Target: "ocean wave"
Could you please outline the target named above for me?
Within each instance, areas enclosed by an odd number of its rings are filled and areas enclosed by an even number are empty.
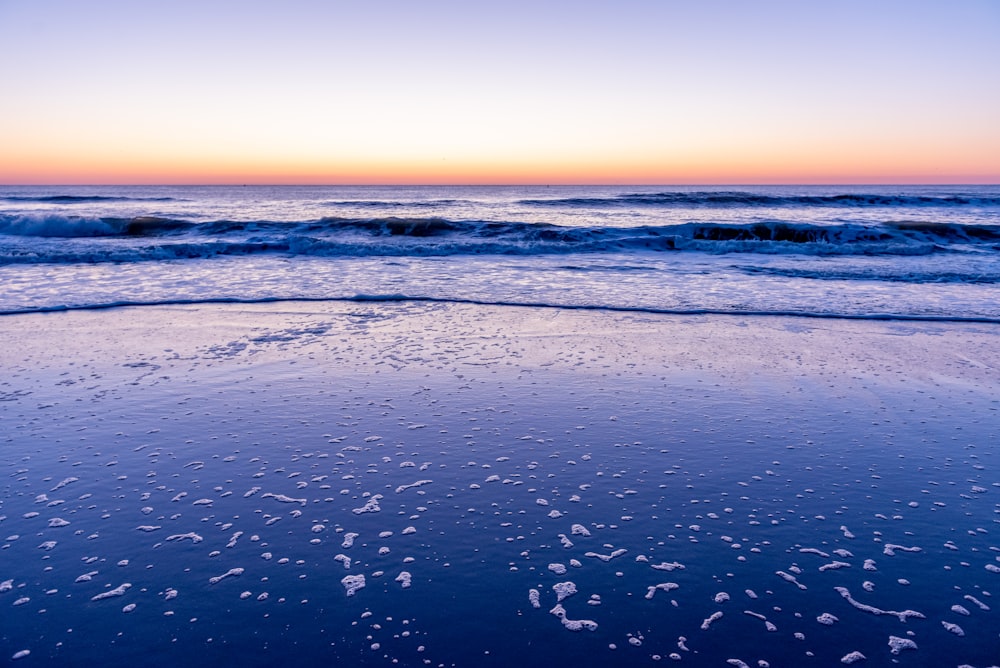
[[[104,237],[157,236],[193,229],[197,224],[187,221],[149,216],[126,218],[66,215],[62,214],[0,214],[0,235],[28,237],[65,238]]]
[[[704,208],[721,207],[818,207],[822,208],[905,207],[1000,207],[1000,198],[959,195],[946,195],[936,196],[847,193],[831,195],[771,195],[741,191],[679,191],[652,193],[628,193],[607,197],[578,197],[543,199],[522,199],[517,203],[528,206],[553,207],[604,207],[627,206],[696,207]]]
[[[132,201],[139,202],[168,202],[183,201],[173,197],[141,197],[119,196],[81,195],[47,195],[41,196],[10,195],[0,197],[0,201],[34,203],[66,204],[81,203],[124,202]]]
[[[884,312],[878,313],[860,313],[837,311],[816,311],[777,309],[664,308],[602,304],[563,304],[551,302],[435,297],[397,293],[385,294],[359,294],[342,297],[271,296],[246,298],[236,297],[218,297],[140,300],[122,300],[96,303],[0,309],[0,316],[5,316],[76,311],[169,306],[190,306],[224,304],[268,304],[284,302],[413,303],[431,303],[502,307],[520,307],[583,311],[602,311],[684,316],[719,316],[768,317],[884,321],[1000,324],[1000,318],[974,315],[967,316],[959,315],[916,314]]]
[[[452,206],[464,203],[466,200],[450,199],[408,200],[397,200],[388,199],[384,200],[335,200],[324,202],[325,206],[332,207],[397,209],[402,208],[431,208]]]
[[[448,220],[444,218],[328,218],[296,222],[257,221],[253,222],[224,221],[200,222],[157,217],[102,218],[55,215],[0,215],[0,234],[12,239],[11,243],[0,243],[0,263],[49,262],[120,262],[273,253],[314,256],[434,256],[480,254],[507,255],[546,255],[570,253],[695,251],[714,254],[735,253],[793,254],[819,256],[838,255],[927,255],[944,252],[1000,252],[1000,226],[897,221],[880,225],[850,224],[823,225],[776,222],[744,224],[690,223],[675,225],[627,227],[592,226],[574,227],[532,223]],[[30,241],[33,236],[49,239],[45,244]]]

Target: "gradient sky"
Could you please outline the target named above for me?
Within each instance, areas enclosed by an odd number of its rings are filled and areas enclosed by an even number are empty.
[[[0,183],[660,183],[1000,183],[1000,0],[791,2],[630,0],[479,3],[438,1],[0,0]]]

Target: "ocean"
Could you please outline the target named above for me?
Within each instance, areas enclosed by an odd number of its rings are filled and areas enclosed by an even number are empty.
[[[73,187],[0,187],[0,663],[28,666],[431,666],[435,667],[784,666],[886,665],[974,667],[1000,666],[1000,372],[1000,187]]]
[[[680,313],[806,314],[833,317],[999,320],[1000,316],[1000,186],[538,187],[73,187],[0,187],[0,312],[18,312],[128,304],[299,299],[378,300],[411,299]]]

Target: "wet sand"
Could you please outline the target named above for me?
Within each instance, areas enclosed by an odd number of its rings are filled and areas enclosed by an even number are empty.
[[[694,665],[834,665],[867,659],[870,665],[991,665],[1000,654],[997,590],[1000,579],[1000,476],[994,445],[1000,437],[1000,331],[993,325],[716,316],[690,317],[449,304],[282,303],[263,305],[130,308],[0,317],[0,437],[6,481],[0,489],[0,657],[28,665],[216,663],[310,665],[323,661],[347,665],[594,665],[678,662]]]

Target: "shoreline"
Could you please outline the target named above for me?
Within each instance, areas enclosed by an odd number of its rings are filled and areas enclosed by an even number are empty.
[[[141,300],[126,300],[96,304],[47,306],[0,310],[0,317],[85,311],[100,311],[124,308],[144,308],[188,306],[247,306],[289,303],[319,304],[328,303],[383,303],[444,304],[498,308],[550,309],[572,311],[601,312],[613,314],[630,313],[681,317],[696,316],[744,317],[751,318],[800,318],[822,320],[889,322],[1000,324],[1000,318],[985,316],[972,316],[890,313],[831,313],[790,310],[746,311],[705,308],[661,308],[637,306],[554,304],[542,302],[528,302],[399,295],[361,295],[350,297],[267,297],[250,298],[228,297],[145,301]]]

